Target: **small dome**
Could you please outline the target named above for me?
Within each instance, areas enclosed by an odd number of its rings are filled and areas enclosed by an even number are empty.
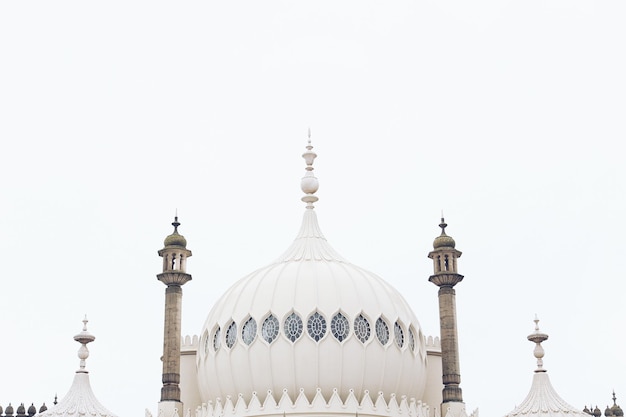
[[[187,243],[186,239],[175,231],[175,232],[165,238],[164,243],[165,246],[179,246],[185,248]]]
[[[607,406],[607,408],[605,410],[605,416],[608,417],[613,416],[613,413],[611,409]]]
[[[17,414],[20,415],[25,415],[26,413],[26,411],[23,403],[21,403],[19,407],[17,409]]]
[[[32,402],[30,407],[29,407],[27,412],[29,416],[32,416],[36,414],[37,412],[37,411],[33,403]]]
[[[43,403],[39,410],[39,413],[43,413],[43,412],[47,411],[47,405],[46,407],[45,403]]]
[[[596,417],[601,417],[602,414],[600,409],[596,406],[594,410],[593,411],[593,415]]]
[[[8,416],[13,415],[14,411],[14,409],[11,404],[10,402],[5,411],[5,415]]]
[[[612,407],[613,415],[617,417],[623,417],[624,414],[623,411],[620,406],[616,405]]]
[[[443,234],[439,236],[434,240],[433,245],[434,249],[436,249],[444,247],[455,248],[455,242],[453,238],[449,236],[444,233],[441,233]]]
[[[434,249],[445,248],[443,247],[451,248],[455,248],[455,240],[444,232],[447,225],[442,217],[440,225],[439,226],[442,230],[441,235],[436,238],[433,243]]]
[[[164,247],[172,246],[176,246],[186,248],[187,242],[183,236],[178,233],[177,229],[180,224],[176,215],[173,224],[174,228],[174,232],[170,235],[165,238],[164,243]]]

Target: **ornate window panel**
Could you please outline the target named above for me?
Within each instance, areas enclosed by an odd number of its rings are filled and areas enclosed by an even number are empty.
[[[376,322],[375,326],[376,334],[377,338],[381,344],[381,345],[385,346],[389,341],[390,336],[389,331],[388,325],[382,317],[379,317]]]
[[[210,347],[210,338],[208,332],[209,331],[205,331],[203,338],[204,354],[207,355],[208,355]]]
[[[366,317],[360,314],[354,319],[354,332],[357,338],[364,344],[369,338],[371,334],[371,327],[369,322]]]
[[[285,335],[291,342],[295,342],[302,334],[303,328],[303,323],[301,318],[294,312],[285,319],[284,326],[284,331]]]
[[[341,313],[338,313],[332,318],[330,328],[331,326],[331,331],[333,335],[337,340],[341,342],[345,340],[349,336],[350,328],[348,319]]]
[[[231,322],[226,331],[226,337],[225,339],[226,345],[229,349],[233,347],[236,341],[237,337],[237,326],[235,322]]]
[[[310,337],[317,342],[325,336],[326,330],[326,319],[322,315],[317,312],[313,313],[308,319],[307,324],[307,330]]]
[[[401,322],[396,321],[394,325],[394,335],[396,344],[399,348],[403,348],[405,342],[404,337],[404,331],[400,323]]]
[[[279,333],[279,323],[277,318],[271,313],[264,321],[262,325],[261,332],[263,339],[268,343],[272,343],[277,337]]]
[[[214,351],[218,351],[221,345],[221,328],[218,326],[215,331],[214,335],[213,336],[213,347]]]
[[[409,327],[408,332],[408,345],[411,352],[415,352],[415,338],[414,333],[412,327]]]
[[[255,340],[257,331],[257,323],[251,316],[244,324],[242,330],[242,339],[245,344],[249,345]]]

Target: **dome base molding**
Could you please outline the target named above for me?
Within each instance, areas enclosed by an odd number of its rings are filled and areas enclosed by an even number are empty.
[[[426,404],[414,399],[408,399],[403,395],[399,402],[395,395],[391,394],[389,401],[385,400],[384,394],[380,393],[373,398],[368,391],[364,391],[362,401],[358,401],[351,389],[344,403],[335,389],[330,399],[327,402],[318,387],[317,393],[310,402],[302,389],[294,402],[285,388],[280,399],[277,403],[271,390],[263,398],[256,393],[252,394],[251,400],[247,403],[241,394],[234,403],[229,396],[224,403],[218,398],[214,403],[204,404],[196,409],[195,416],[188,410],[185,417],[253,417],[257,416],[270,417],[296,416],[322,413],[326,416],[356,416],[415,417],[441,417],[438,407],[431,408]]]

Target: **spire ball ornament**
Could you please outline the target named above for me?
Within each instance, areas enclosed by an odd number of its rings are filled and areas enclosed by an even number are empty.
[[[313,165],[314,161],[318,154],[312,151],[313,147],[311,144],[310,133],[310,128],[309,131],[309,137],[305,152],[302,155],[307,165],[305,169],[307,171],[301,181],[301,189],[306,195],[300,199],[307,204],[306,209],[312,209],[314,208],[313,204],[319,200],[317,196],[314,195],[319,188],[319,182],[312,172],[314,170]]]
[[[532,342],[536,344],[535,348],[533,352],[535,357],[537,360],[537,368],[534,372],[547,372],[543,367],[543,359],[545,352],[541,344],[544,341],[548,339],[548,335],[541,332],[538,325],[539,320],[536,314],[535,316],[534,322],[535,324],[535,332],[528,336],[527,339]]]
[[[78,356],[80,360],[80,369],[76,372],[88,373],[85,369],[86,364],[86,360],[89,356],[89,351],[87,347],[87,344],[94,341],[95,337],[87,331],[87,326],[88,320],[86,314],[82,322],[83,322],[83,328],[81,332],[75,336],[74,335],[74,340],[82,344],[78,351]]]

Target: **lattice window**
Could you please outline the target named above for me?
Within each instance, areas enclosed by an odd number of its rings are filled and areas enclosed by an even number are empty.
[[[203,337],[204,343],[204,352],[206,356],[209,352],[210,346],[210,338],[208,332],[205,331],[205,333]]]
[[[403,329],[401,325],[397,320],[394,325],[394,333],[396,345],[401,349],[404,345],[404,333]]]
[[[234,345],[236,341],[237,335],[237,326],[235,322],[231,322],[226,331],[226,336],[225,341],[228,348],[232,348]]]
[[[415,352],[415,338],[414,333],[412,328],[410,327],[408,330],[408,343],[409,349],[413,352]]]
[[[272,343],[277,337],[279,333],[279,322],[277,318],[271,313],[263,322],[261,331],[263,339],[268,343]]]
[[[326,320],[322,315],[317,312],[310,316],[307,322],[307,329],[309,336],[317,342],[318,341],[323,338],[326,332]]]
[[[390,337],[388,325],[382,317],[379,317],[376,322],[375,326],[376,334],[377,338],[382,345],[386,345],[389,341],[389,337]]]
[[[244,324],[242,330],[242,339],[245,344],[249,345],[253,342],[256,337],[257,329],[257,323],[251,316]]]
[[[213,336],[213,345],[214,351],[218,351],[221,345],[221,328],[218,326]]]
[[[302,335],[303,327],[303,323],[301,318],[294,312],[289,315],[285,320],[284,325],[284,332],[286,336],[290,341],[294,342]]]
[[[360,314],[354,319],[354,332],[357,338],[364,344],[369,338],[371,334],[371,327],[369,322],[366,317]]]
[[[330,328],[331,326],[331,331],[333,335],[337,340],[341,342],[347,338],[349,334],[350,330],[349,323],[348,319],[341,313],[338,313],[332,318]]]

